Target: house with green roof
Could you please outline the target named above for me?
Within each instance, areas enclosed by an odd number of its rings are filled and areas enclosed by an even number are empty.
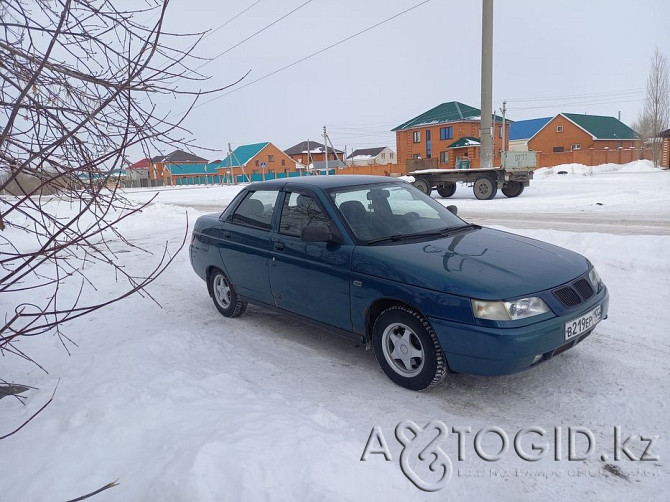
[[[391,129],[396,133],[396,142],[398,163],[411,163],[414,168],[421,168],[417,163],[424,163],[426,167],[453,168],[466,160],[472,168],[480,167],[481,110],[460,102],[453,101],[441,104]],[[500,165],[500,152],[504,138],[506,150],[508,142],[509,120],[505,124],[505,130],[503,135],[503,118],[495,113],[492,117],[494,122],[494,165]]]
[[[566,113],[559,113],[536,132],[528,141],[529,150],[546,153],[558,153],[582,150],[602,150],[638,148],[640,144],[640,135],[615,117],[594,115]]]

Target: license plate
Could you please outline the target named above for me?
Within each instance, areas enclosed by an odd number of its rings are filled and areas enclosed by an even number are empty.
[[[601,306],[597,306],[597,307],[580,317],[569,322],[565,323],[565,340],[567,340],[576,337],[593,328],[601,319]]]

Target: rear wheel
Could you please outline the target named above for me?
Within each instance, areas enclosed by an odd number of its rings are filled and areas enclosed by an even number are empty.
[[[394,306],[382,312],[375,322],[372,334],[374,352],[377,360],[385,374],[395,383],[411,390],[422,390],[435,386],[443,381],[447,373],[447,365],[436,335],[429,323],[420,314],[413,310],[402,306]]]
[[[524,188],[523,183],[514,181],[510,181],[503,186],[502,191],[504,195],[510,198],[517,197],[523,192]]]
[[[477,199],[482,200],[489,200],[494,198],[496,194],[497,190],[497,186],[492,179],[486,176],[484,176],[477,179],[474,184],[473,189],[474,194]]]
[[[223,272],[218,269],[213,269],[209,276],[209,289],[215,305],[218,311],[225,317],[236,317],[243,314],[247,307],[247,303],[240,300],[234,286]]]
[[[437,190],[439,195],[442,197],[446,198],[450,197],[455,194],[456,188],[456,183],[449,183],[441,187]]]
[[[421,191],[427,194],[428,195],[430,195],[432,188],[428,182],[423,178],[417,177],[414,182],[413,185]]]

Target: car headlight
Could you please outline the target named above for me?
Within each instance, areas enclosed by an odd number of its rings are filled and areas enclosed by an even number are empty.
[[[542,314],[551,311],[545,303],[540,297],[529,297],[507,302],[472,300],[473,313],[476,318],[494,320],[515,320],[522,319]]]
[[[593,287],[596,292],[600,290],[602,286],[602,280],[598,273],[594,267],[592,267],[589,273],[589,280],[591,283]]]

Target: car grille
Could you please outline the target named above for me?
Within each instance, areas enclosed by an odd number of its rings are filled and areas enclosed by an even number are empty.
[[[569,286],[562,287],[552,291],[555,297],[566,307],[570,308],[575,307],[588,300],[594,295],[594,291],[590,283],[586,279],[582,278],[576,281]]]

